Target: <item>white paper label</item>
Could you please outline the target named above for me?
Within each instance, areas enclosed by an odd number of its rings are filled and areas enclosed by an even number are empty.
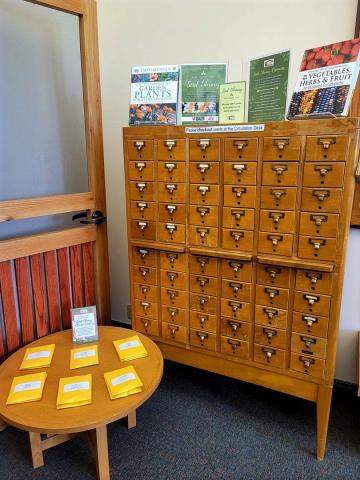
[[[36,381],[28,382],[17,384],[14,389],[14,393],[16,393],[24,391],[40,389],[41,387],[41,380]]]
[[[134,348],[135,347],[140,346],[140,342],[137,340],[133,340],[119,345],[119,350],[125,350],[130,348]]]
[[[75,352],[73,356],[74,359],[78,359],[82,358],[91,357],[96,355],[96,351],[94,349],[81,351],[79,352]]]
[[[185,133],[190,134],[197,134],[226,133],[249,132],[259,132],[265,130],[265,124],[255,124],[249,125],[245,124],[243,125],[238,125],[218,126],[196,127],[185,127]]]
[[[52,352],[45,350],[44,351],[34,352],[28,354],[26,358],[28,360],[36,359],[41,358],[48,358]]]
[[[63,390],[64,393],[75,391],[84,390],[89,390],[90,386],[89,382],[85,381],[81,382],[71,383],[64,385]]]
[[[114,386],[116,386],[130,380],[134,380],[136,377],[134,373],[127,373],[114,378],[111,380],[111,384]]]

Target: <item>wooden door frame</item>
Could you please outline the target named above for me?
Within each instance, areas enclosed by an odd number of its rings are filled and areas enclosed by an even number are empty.
[[[96,0],[24,0],[31,3],[78,16],[79,20],[79,32],[85,127],[86,148],[88,171],[89,192],[51,196],[0,201],[0,221],[5,221],[84,210],[90,211],[99,210],[106,216],[106,206],[102,128],[99,64],[97,29],[97,11]],[[94,243],[93,264],[95,295],[99,322],[103,324],[110,323],[110,298],[108,260],[107,229],[106,222],[96,225],[96,238]],[[8,258],[11,250],[12,240],[1,242],[3,257]],[[32,241],[30,237],[23,237],[24,245]],[[74,235],[79,235],[81,230],[75,228]],[[21,239],[15,239],[16,244]]]

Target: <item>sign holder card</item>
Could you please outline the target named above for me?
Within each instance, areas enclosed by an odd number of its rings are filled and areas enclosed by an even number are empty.
[[[73,344],[79,344],[93,342],[98,340],[98,330],[97,319],[96,306],[87,306],[89,307],[75,308],[71,309],[71,313]]]

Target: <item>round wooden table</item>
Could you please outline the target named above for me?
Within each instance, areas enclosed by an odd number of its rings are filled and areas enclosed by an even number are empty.
[[[100,326],[98,347],[99,355],[99,365],[70,370],[70,349],[75,347],[72,342],[72,330],[67,330],[44,337],[29,344],[11,355],[0,367],[0,417],[7,423],[20,429],[29,431],[33,465],[34,469],[43,465],[43,451],[70,439],[77,434],[85,432],[96,461],[98,479],[105,480],[110,479],[106,425],[127,416],[129,429],[136,426],[136,409],[150,397],[160,383],[163,370],[163,359],[160,351],[155,343],[140,333],[125,328]],[[92,373],[92,401],[90,405],[58,410],[56,406],[59,378],[79,375]],[[35,372],[46,371],[47,376],[41,400],[17,405],[5,405],[13,377]],[[104,379],[103,373],[124,367],[129,365],[133,365],[143,383],[143,392],[111,401]],[[50,367],[33,370],[19,370],[26,348],[44,345],[55,343],[55,351]],[[139,336],[149,354],[146,358],[121,363],[112,341],[129,337],[135,334]],[[42,439],[41,434],[46,434],[48,438]]]

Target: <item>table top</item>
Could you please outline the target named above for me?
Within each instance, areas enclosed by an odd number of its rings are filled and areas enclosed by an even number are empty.
[[[9,424],[24,430],[45,433],[69,433],[85,431],[110,423],[126,416],[146,401],[156,389],[161,380],[163,369],[163,359],[160,351],[153,341],[141,334],[132,330],[116,327],[100,326],[98,346],[99,358],[99,365],[70,370],[70,349],[77,347],[72,342],[72,329],[58,332],[35,341],[12,354],[0,367],[0,417]],[[92,373],[92,404],[83,406],[58,410],[56,406],[59,378],[87,374]],[[42,371],[47,373],[42,399],[38,401],[14,405],[5,405],[8,396],[13,377]],[[105,382],[103,373],[133,365],[143,383],[143,392],[111,401]],[[30,370],[19,370],[26,348],[50,344],[55,343],[55,350],[50,367]],[[112,341],[129,337],[135,334],[139,336],[149,355],[143,358],[121,363]]]

